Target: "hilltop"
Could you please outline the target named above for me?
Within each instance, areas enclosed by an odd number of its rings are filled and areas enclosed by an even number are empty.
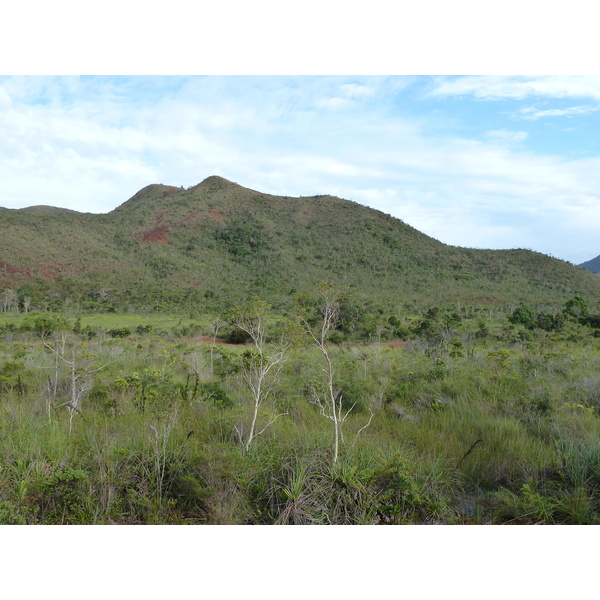
[[[17,210],[1,210],[3,235],[0,240],[0,289],[26,286],[49,303],[73,302],[148,308],[163,306],[202,310],[221,307],[254,293],[283,309],[299,294],[312,292],[318,283],[325,280],[347,289],[352,296],[366,303],[396,305],[415,303],[503,304],[524,301],[540,304],[561,305],[576,293],[595,300],[600,292],[600,278],[586,270],[531,250],[479,250],[446,245],[424,234],[399,219],[348,200],[326,195],[294,198],[258,192],[213,175],[189,189],[159,184],[149,185],[109,213],[99,215],[40,206]]]

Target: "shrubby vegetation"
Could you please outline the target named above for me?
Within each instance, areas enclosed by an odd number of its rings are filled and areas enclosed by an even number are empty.
[[[389,314],[399,304],[412,304],[422,311],[433,304],[444,309],[460,300],[464,305],[505,305],[526,302],[531,306],[556,303],[557,298],[571,298],[580,293],[589,299],[600,292],[599,276],[560,260],[527,250],[481,250],[449,246],[431,238],[395,218],[353,202],[329,196],[294,198],[265,195],[217,177],[211,177],[187,190],[161,185],[149,185],[111,213],[101,215],[40,208],[2,211],[2,235],[0,239],[0,312],[31,311],[84,314],[197,312],[204,314],[225,311],[255,293],[280,312],[289,311],[297,294],[312,294],[316,281],[325,280],[346,288],[360,304],[376,301],[384,304]]]
[[[479,250],[447,246],[383,213],[334,197],[288,198],[261,194],[215,176],[187,190],[161,185],[149,186],[106,216],[43,207],[3,211],[0,244],[0,523],[279,523],[283,524],[518,523],[599,523],[600,316],[598,275],[528,250]],[[320,279],[331,284],[317,289]]]
[[[197,315],[93,313],[5,312],[0,316],[0,524],[62,523],[369,524],[438,523],[591,524],[600,522],[600,375],[600,323],[597,302],[579,295],[564,297],[560,305],[519,305],[377,306],[324,287],[321,294],[296,296],[295,307],[282,314],[256,298],[218,314]]]

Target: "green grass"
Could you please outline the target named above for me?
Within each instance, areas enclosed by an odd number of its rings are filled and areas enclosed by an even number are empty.
[[[312,401],[323,385],[322,356],[308,341],[295,344],[258,415],[258,431],[275,419],[244,454],[240,433],[247,430],[252,413],[251,395],[242,374],[245,347],[196,344],[178,331],[190,321],[175,315],[83,314],[80,325],[99,329],[95,337],[67,332],[66,359],[70,360],[73,344],[82,394],[77,413],[70,420],[71,371],[63,360],[56,379],[56,357],[35,331],[4,330],[0,337],[0,520],[4,523],[122,523],[307,524],[506,523],[589,524],[599,522],[600,430],[597,369],[600,364],[600,341],[589,328],[573,325],[574,338],[562,332],[533,331],[525,343],[499,314],[489,321],[486,337],[470,338],[477,315],[455,324],[441,340],[427,332],[400,349],[374,344],[329,346],[345,415],[339,461],[332,464],[333,426]],[[106,335],[107,330],[152,323],[152,330],[122,338]],[[45,337],[51,346],[62,341],[60,333]],[[208,315],[191,321],[210,324]],[[12,317],[3,313],[3,326]]]

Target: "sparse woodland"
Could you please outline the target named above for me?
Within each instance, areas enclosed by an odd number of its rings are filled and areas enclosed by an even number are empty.
[[[392,311],[375,310],[325,286],[311,297],[301,295],[285,314],[256,299],[219,314],[194,315],[76,312],[53,313],[7,305],[0,318],[0,524],[438,524],[591,524],[600,522],[600,344],[597,302],[574,295],[555,307],[507,304],[503,306],[399,307]]]

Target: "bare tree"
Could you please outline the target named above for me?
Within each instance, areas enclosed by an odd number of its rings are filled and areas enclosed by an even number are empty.
[[[298,318],[303,328],[317,346],[325,361],[326,387],[325,398],[321,398],[319,392],[314,392],[312,402],[320,408],[321,415],[332,420],[334,425],[334,441],[333,462],[334,466],[338,459],[342,425],[353,407],[348,410],[344,416],[342,412],[342,392],[334,388],[334,369],[330,355],[326,345],[327,336],[331,330],[335,328],[340,316],[340,306],[339,295],[331,285],[323,285],[320,290],[321,294],[321,303],[319,307],[320,319],[320,324],[313,324],[308,312],[305,308],[298,307]]]
[[[249,431],[244,444],[244,453],[248,451],[254,439],[261,434],[280,417],[288,413],[276,414],[260,431],[256,432],[259,409],[269,396],[281,370],[290,342],[282,335],[280,340],[272,349],[268,349],[266,338],[267,317],[270,312],[270,305],[260,300],[253,300],[247,305],[232,310],[226,316],[227,322],[243,331],[252,339],[253,349],[245,351],[242,357],[242,368],[243,376],[251,392],[252,404],[252,417]],[[243,431],[238,430],[238,434],[243,441]]]
[[[166,469],[168,458],[167,454],[168,450],[168,443],[170,435],[176,424],[177,416],[176,412],[169,414],[166,420],[150,425],[150,427],[154,433],[154,447],[155,471],[158,501],[159,503],[159,509],[162,509],[164,484]]]
[[[59,373],[61,365],[60,357],[64,356],[67,339],[67,335],[66,332],[62,332],[56,338],[53,350],[54,358],[54,365],[48,368],[53,369],[54,373],[53,382],[49,377],[47,409],[48,417],[51,422],[52,419],[52,402],[55,402],[58,388]],[[45,346],[49,345],[45,342],[44,342]]]
[[[43,344],[54,356],[54,365],[50,367],[41,367],[54,369],[54,386],[49,381],[49,397],[55,399],[57,394],[59,370],[62,366],[67,368],[69,375],[69,384],[70,396],[68,400],[53,408],[57,409],[66,406],[69,412],[69,433],[71,433],[73,418],[77,413],[84,418],[80,409],[82,400],[92,389],[91,375],[101,370],[110,364],[111,360],[99,367],[93,368],[96,357],[77,354],[75,343],[71,342],[67,349],[68,341],[67,334],[63,332],[56,340],[54,344],[50,344],[44,340]],[[47,406],[50,419],[51,406],[50,400]]]
[[[211,324],[212,341],[210,349],[210,370],[212,375],[214,373],[213,364],[214,349],[219,330],[228,323],[220,318],[216,318]]]
[[[10,288],[6,288],[0,295],[0,300],[2,303],[2,308],[3,312],[18,312],[18,296],[16,292]]]

